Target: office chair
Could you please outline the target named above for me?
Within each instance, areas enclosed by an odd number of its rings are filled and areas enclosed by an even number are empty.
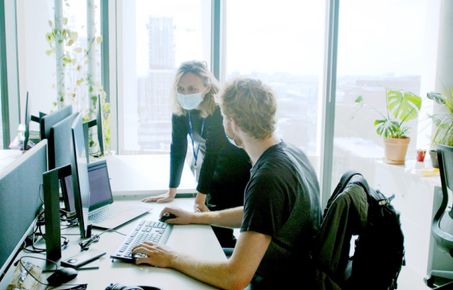
[[[453,234],[446,231],[441,227],[441,221],[445,218],[453,221],[453,210],[452,208],[448,214],[445,211],[448,205],[449,197],[448,191],[453,191],[453,146],[438,145],[437,150],[439,166],[442,191],[442,201],[440,207],[433,218],[432,227],[432,234],[438,246],[442,249],[448,252],[452,259],[453,264]],[[434,289],[453,289],[453,271],[447,271],[433,270],[430,274],[430,278],[427,279],[428,286],[432,287],[435,279],[440,278],[451,280],[445,284]]]

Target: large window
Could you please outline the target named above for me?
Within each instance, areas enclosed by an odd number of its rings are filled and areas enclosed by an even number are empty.
[[[249,76],[260,79],[265,83],[271,86],[277,95],[278,109],[278,133],[286,142],[294,144],[304,149],[311,157],[319,156],[318,131],[318,117],[320,113],[320,87],[322,80],[325,20],[325,1],[255,1],[226,1],[226,48],[225,59],[227,80],[239,76]]]
[[[18,43],[20,88],[22,104],[24,103],[26,92],[29,92],[31,112],[36,115],[40,112],[48,113],[55,110],[64,104],[72,104],[75,110],[81,112],[84,116],[88,112],[90,96],[89,82],[100,83],[100,44],[101,38],[99,37],[100,23],[99,0],[82,1],[72,0],[44,0],[38,1],[29,0],[18,2],[17,29],[20,36]],[[63,42],[63,51],[60,56],[56,47],[56,37],[51,34],[58,26],[55,20],[56,13],[61,16],[61,29],[68,32]]]
[[[373,121],[379,117],[379,112],[385,113],[385,97],[386,89],[406,90],[421,95],[420,88],[423,62],[426,10],[427,0],[412,1],[404,0],[363,1],[357,0],[341,0],[340,4],[337,83],[333,171],[332,184],[337,183],[341,174],[346,170],[351,168],[361,171],[371,180],[374,175],[374,168],[376,160],[381,160],[384,154],[383,141],[376,133]],[[417,131],[417,121],[411,121],[409,125],[411,142],[408,152],[408,159],[414,159],[415,151]],[[366,105],[360,109],[354,102],[358,96],[362,96]]]
[[[210,1],[196,0],[134,0],[124,0],[120,2],[118,21],[121,33],[118,33],[119,55],[120,60],[118,65],[119,77],[119,104],[118,108],[119,138],[120,153],[169,151],[171,139],[171,109],[170,94],[176,69],[181,62],[194,59],[206,61],[209,65],[210,55],[210,31],[211,24]]]
[[[21,119],[20,122],[24,122],[25,98],[28,91],[29,95],[29,107],[32,114],[37,115],[39,111],[47,113],[53,109],[52,103],[56,100],[56,62],[54,56],[50,56],[46,53],[50,47],[46,39],[46,34],[52,29],[49,25],[49,21],[53,21],[54,16],[53,7],[53,1],[49,0],[41,1],[28,0],[26,1],[17,1],[17,14],[18,52],[20,96]],[[32,130],[38,130],[38,125],[33,123]]]
[[[3,133],[4,135],[3,128],[3,114],[0,113],[0,138],[0,150],[3,149]],[[2,112],[2,93],[1,95],[2,90],[0,89],[0,112]],[[1,80],[2,78],[0,76],[0,86],[1,88]]]

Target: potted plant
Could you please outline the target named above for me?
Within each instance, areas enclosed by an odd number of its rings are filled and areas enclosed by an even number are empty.
[[[445,95],[437,92],[430,92],[427,94],[427,98],[432,100],[439,105],[438,112],[428,116],[432,119],[434,125],[433,132],[431,140],[431,146],[430,155],[433,167],[438,169],[437,154],[436,148],[438,144],[444,145],[453,146],[453,89],[449,89],[451,90]]]
[[[408,145],[410,141],[408,135],[409,127],[407,126],[407,122],[416,118],[421,107],[421,98],[413,93],[408,91],[396,90],[386,90],[386,112],[383,114],[376,110],[381,117],[373,122],[376,129],[376,133],[384,138],[385,162],[391,164],[404,164]],[[364,101],[362,96],[358,96],[355,101],[358,104],[362,105]]]

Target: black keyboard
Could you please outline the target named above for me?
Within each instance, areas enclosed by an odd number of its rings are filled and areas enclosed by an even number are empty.
[[[151,242],[155,244],[165,244],[171,232],[172,226],[166,223],[157,221],[145,220],[141,220],[137,225],[135,229],[125,238],[123,242],[115,253],[111,255],[111,258],[117,259],[126,262],[134,262],[135,258],[131,252],[134,247],[146,241]]]

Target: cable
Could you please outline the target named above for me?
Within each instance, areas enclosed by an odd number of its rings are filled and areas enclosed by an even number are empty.
[[[40,260],[44,260],[44,261],[53,263],[55,266],[55,272],[58,268],[58,264],[54,261],[46,258],[35,257],[33,256],[23,256],[17,260],[14,264],[14,266],[17,266],[18,263],[20,263],[22,267],[27,273],[29,275],[40,284],[46,286],[51,286],[47,283],[45,283],[41,281],[31,273],[31,271],[26,267],[22,261],[22,259],[27,258],[37,259]]]
[[[20,263],[22,267],[27,273],[29,275],[36,281],[40,284],[46,286],[47,290],[49,286],[53,286],[51,284],[45,283],[41,281],[35,276],[32,273],[22,261],[24,258],[28,258],[42,260],[48,262],[50,262],[55,265],[55,271],[59,270],[58,269],[58,263],[52,260],[46,258],[42,258],[33,256],[29,256],[25,255],[18,259],[14,264],[15,267],[19,263]],[[66,284],[64,285],[70,286],[70,285],[78,287],[74,289],[86,289],[87,284]],[[51,289],[55,288],[56,287],[52,287]]]
[[[113,229],[107,229],[98,234],[96,234],[92,236],[88,239],[84,241],[79,242],[80,248],[81,246],[81,251],[83,251],[88,250],[90,245],[99,241],[101,235],[102,235],[107,232],[113,232],[121,235],[126,236],[126,235]]]

